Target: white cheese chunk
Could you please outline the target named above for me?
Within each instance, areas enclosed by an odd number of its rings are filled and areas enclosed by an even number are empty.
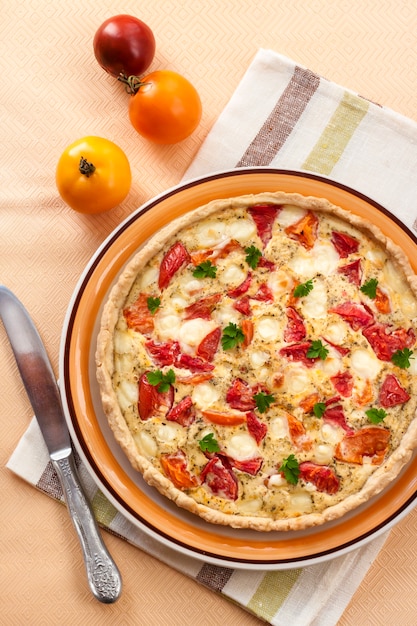
[[[127,410],[129,407],[138,402],[138,387],[137,383],[133,383],[128,381],[124,378],[119,384],[116,391],[119,405],[123,411]]]
[[[159,267],[148,267],[142,274],[140,279],[140,283],[139,283],[141,291],[146,290],[150,285],[158,280],[159,274]]]
[[[280,474],[274,474],[269,477],[268,482],[268,486],[271,487],[277,487],[284,486],[288,484],[285,478]]]
[[[256,443],[253,437],[247,433],[239,433],[232,436],[226,444],[226,448],[227,454],[236,460],[241,461],[250,459],[257,455],[258,452]]]
[[[249,239],[253,237],[256,232],[256,228],[254,222],[247,219],[239,219],[231,222],[228,229],[231,238],[239,242],[244,243]]]
[[[321,430],[321,434],[324,441],[330,444],[334,445],[338,443],[343,439],[345,432],[342,428],[336,427],[329,424],[323,424]]]
[[[351,352],[351,366],[355,374],[363,378],[372,380],[377,377],[381,369],[382,365],[374,353],[365,349],[358,349]]]
[[[302,492],[291,495],[289,501],[287,508],[288,511],[294,513],[307,513],[312,510],[312,501],[311,496],[307,493],[303,493]]]
[[[289,427],[287,418],[284,416],[278,416],[273,418],[270,422],[269,431],[270,436],[274,439],[283,439],[289,437]]]
[[[240,317],[240,315],[236,309],[234,309],[233,304],[223,303],[220,307],[215,309],[212,314],[213,319],[221,326],[227,326],[230,322],[238,324]]]
[[[157,431],[156,435],[158,440],[166,444],[174,444],[174,447],[177,448],[181,446],[184,442],[185,434],[184,428],[180,425],[174,422],[170,422],[165,424],[160,424]]]
[[[262,500],[258,498],[254,498],[252,499],[246,499],[239,503],[239,508],[240,512],[246,514],[246,515],[256,513],[262,509]]]
[[[186,274],[181,280],[180,278],[179,284],[181,291],[186,294],[192,294],[198,292],[202,289],[202,282],[195,278]]]
[[[221,243],[226,237],[226,223],[220,220],[206,220],[199,225],[197,225],[196,232],[196,236],[199,247],[204,248],[208,248],[213,247]]]
[[[336,345],[342,345],[346,338],[347,331],[346,330],[346,325],[340,322],[336,322],[328,326],[326,330],[325,338]]]
[[[318,241],[311,250],[305,250],[301,246],[289,263],[289,265],[298,276],[303,280],[308,279],[318,274],[322,274],[325,276],[329,276],[337,270],[340,259],[338,254],[334,247],[330,242],[324,241]]]
[[[272,272],[269,276],[267,284],[276,298],[284,294],[289,293],[294,283],[292,277],[281,269],[279,269]]]
[[[124,331],[116,330],[114,334],[114,344],[115,352],[119,354],[131,354],[135,352],[135,339],[130,331]]]
[[[224,271],[219,274],[219,280],[222,284],[232,288],[236,287],[242,283],[246,279],[247,275],[246,271],[241,267],[233,263],[225,267]]]
[[[158,451],[158,446],[156,442],[150,434],[146,431],[142,431],[134,434],[134,439],[140,453],[141,454],[146,457],[149,458],[156,456]]]
[[[276,341],[280,334],[280,325],[279,321],[275,318],[269,316],[265,316],[259,320],[256,324],[256,331],[259,336],[262,340],[269,341]]]
[[[412,356],[412,358],[410,358],[410,367],[408,368],[408,372],[412,375],[416,375],[417,373],[417,353],[414,349]]]
[[[162,313],[154,317],[154,325],[155,331],[161,340],[165,341],[169,340],[173,340],[177,338],[180,330],[182,321],[180,316],[176,313],[167,311],[166,313]]]
[[[318,279],[315,279],[313,284],[314,286],[310,293],[301,300],[301,308],[303,317],[310,319],[323,319],[327,317],[327,311],[328,305],[327,292],[324,282]]]
[[[253,351],[252,353],[251,351],[249,358],[251,363],[254,368],[258,368],[263,366],[270,358],[270,354],[266,352],[262,351]]]
[[[216,388],[209,382],[205,382],[195,386],[193,390],[192,397],[193,402],[199,409],[203,410],[209,407],[219,399],[220,395],[220,391]]]
[[[195,349],[201,342],[217,325],[211,320],[204,320],[200,318],[196,318],[194,319],[188,320],[182,323],[179,330],[178,338],[182,351],[188,353],[195,351]]]
[[[286,367],[284,373],[284,381],[282,389],[288,393],[296,395],[300,393],[305,392],[308,390],[310,383],[310,379],[309,374],[306,370],[302,365],[294,364]]]
[[[329,444],[320,444],[315,447],[313,454],[313,458],[316,463],[325,465],[329,464],[332,460],[334,452],[334,446]]]
[[[297,222],[305,216],[307,212],[306,210],[300,207],[293,205],[284,205],[282,209],[277,216],[276,220],[284,229],[288,226]]]

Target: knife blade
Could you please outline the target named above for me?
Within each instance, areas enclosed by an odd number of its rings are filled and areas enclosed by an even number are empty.
[[[52,367],[42,340],[30,316],[22,303],[7,287],[0,285],[0,315],[14,354],[20,374],[46,444],[50,458],[62,485],[65,500],[82,548],[89,586],[95,597],[103,603],[114,603],[120,595],[122,586],[120,573],[105,545],[98,529],[91,506],[80,483],[72,451],[71,442],[64,415],[58,386]]]

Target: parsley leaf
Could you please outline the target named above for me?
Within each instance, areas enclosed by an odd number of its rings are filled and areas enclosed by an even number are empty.
[[[376,424],[381,422],[385,418],[387,414],[384,409],[379,409],[374,408],[370,409],[365,412],[370,422]]]
[[[329,351],[323,344],[321,340],[313,340],[308,350],[306,356],[311,359],[319,357],[321,360],[325,360],[329,352]]]
[[[257,409],[258,409],[260,413],[265,413],[269,406],[274,402],[275,398],[273,395],[265,393],[266,392],[260,392],[256,394],[253,397],[256,403]]]
[[[161,303],[161,301],[159,297],[148,297],[147,300],[147,306],[152,315],[156,312],[159,307]]]
[[[217,441],[214,437],[214,433],[210,433],[206,435],[198,442],[201,450],[204,452],[204,451],[211,452],[216,452],[220,451],[220,447]]]
[[[373,278],[366,282],[360,287],[360,291],[361,291],[371,299],[375,299],[376,297],[376,292],[378,283],[377,279]]]
[[[313,289],[314,287],[312,278],[304,283],[302,283],[296,286],[293,292],[294,297],[298,298],[307,296]]]
[[[262,257],[262,253],[259,249],[252,245],[252,246],[245,248],[245,251],[247,255],[245,259],[248,264],[252,269],[256,269],[257,266],[261,257]]]
[[[223,349],[226,350],[233,348],[244,341],[245,336],[241,328],[231,322],[223,330],[221,342]]]
[[[207,260],[197,265],[193,272],[193,276],[197,278],[216,278],[217,268],[210,260]]]
[[[314,404],[313,408],[313,412],[316,417],[321,418],[323,415],[326,409],[326,404],[323,402],[318,402]]]
[[[157,387],[158,392],[163,393],[167,392],[171,384],[175,383],[175,374],[171,368],[165,375],[161,370],[157,370],[153,372],[147,372],[147,379],[150,384]]]
[[[293,454],[290,454],[287,458],[283,460],[282,464],[278,471],[283,473],[286,480],[291,484],[297,485],[298,479],[300,473],[299,464],[297,460]]]
[[[409,360],[414,358],[413,351],[407,348],[402,349],[404,350],[398,350],[393,353],[391,357],[391,361],[400,368],[405,369],[409,368],[411,364]]]

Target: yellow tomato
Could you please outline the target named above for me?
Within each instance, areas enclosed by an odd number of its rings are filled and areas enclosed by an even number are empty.
[[[94,136],[87,136],[76,141],[67,147],[59,159],[56,171],[56,182],[59,193],[63,200],[76,212],[93,214],[108,211],[122,202],[129,192],[131,184],[131,173],[129,161],[121,148],[109,140]]]

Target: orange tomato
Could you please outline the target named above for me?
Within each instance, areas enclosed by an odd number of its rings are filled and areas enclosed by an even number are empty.
[[[59,193],[64,201],[77,212],[94,214],[108,211],[122,202],[129,192],[131,184],[131,172],[129,162],[124,152],[114,143],[104,138],[93,136],[88,136],[76,141],[66,148],[58,162],[56,172],[56,183]]]
[[[181,141],[188,137],[196,128],[200,121],[202,113],[202,107],[200,98],[195,88],[186,78],[175,72],[168,70],[160,70],[151,73],[143,78],[129,77],[129,85],[132,95],[129,105],[129,115],[131,123],[138,133],[147,139],[159,144],[173,144]]]

